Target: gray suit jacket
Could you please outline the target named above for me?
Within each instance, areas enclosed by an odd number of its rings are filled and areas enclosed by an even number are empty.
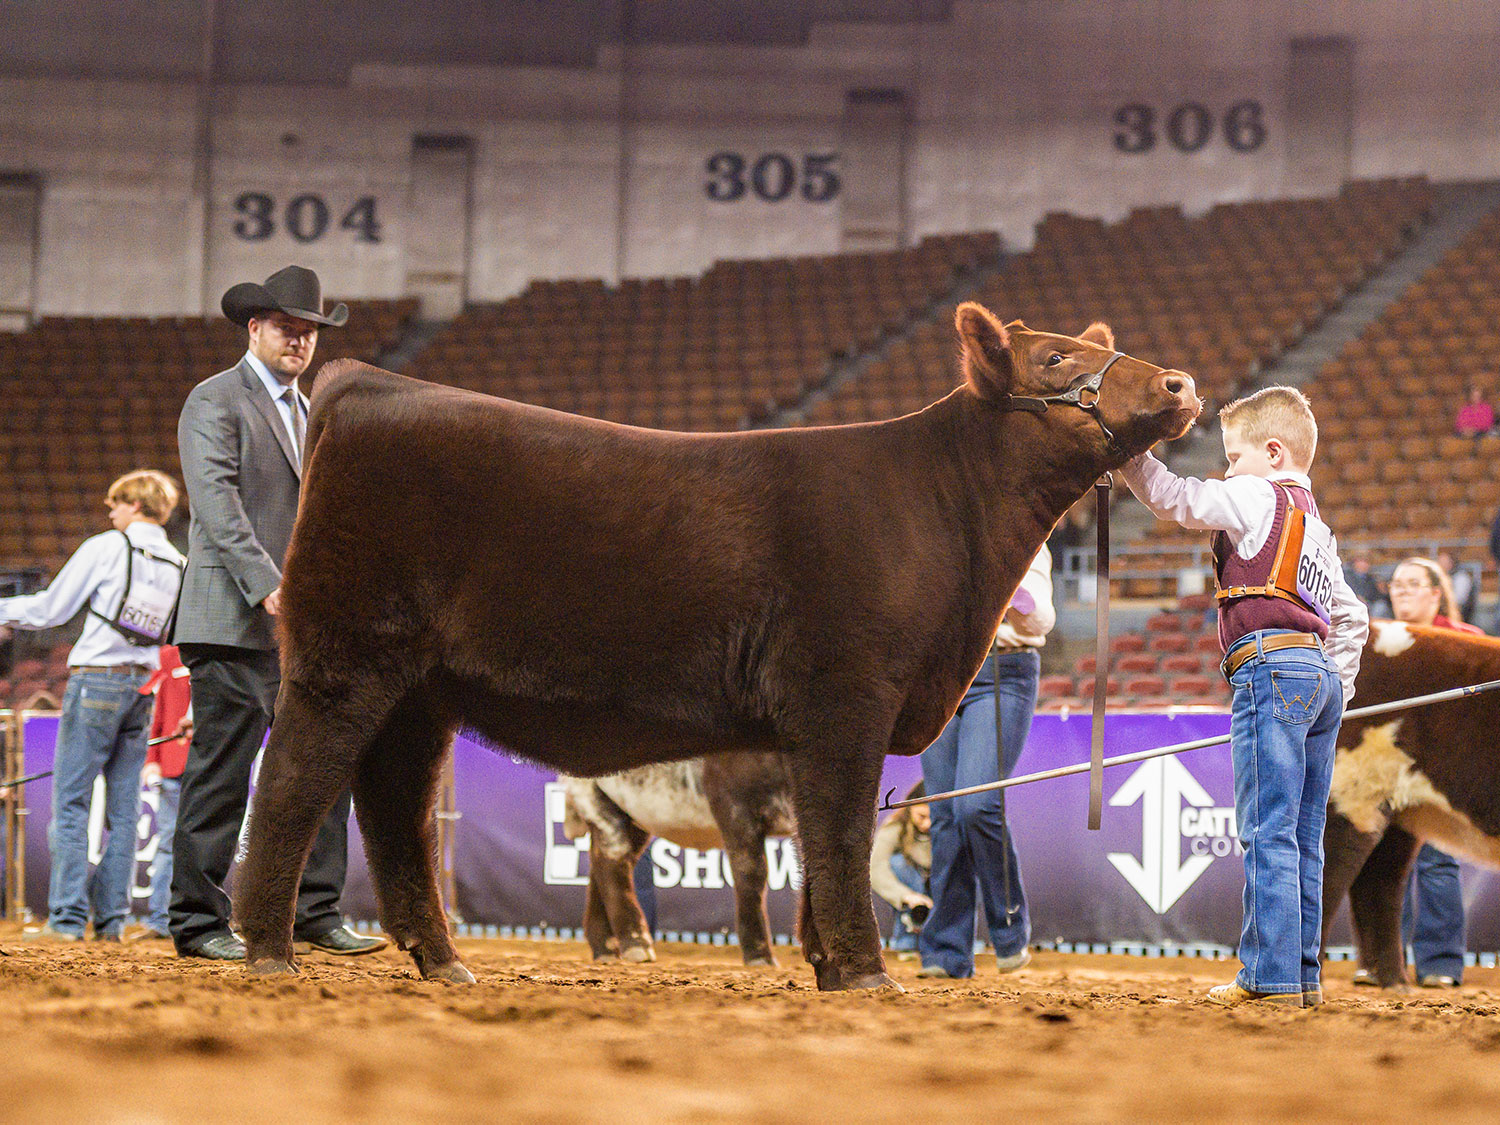
[[[286,427],[265,387],[249,363],[242,359],[237,366],[210,377],[190,391],[179,418],[178,437],[185,484],[191,507],[188,558],[174,634],[174,643],[208,643],[271,651],[276,647],[272,618],[260,604],[278,585],[298,506],[300,471]]]

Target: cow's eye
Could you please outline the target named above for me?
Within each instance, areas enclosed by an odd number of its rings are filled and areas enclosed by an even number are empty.
[[[1052,353],[1047,359],[1045,363],[1046,367],[1054,367],[1061,363],[1066,357],[1061,353]]]

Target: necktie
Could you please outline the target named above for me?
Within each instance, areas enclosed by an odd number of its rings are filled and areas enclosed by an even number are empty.
[[[281,397],[288,407],[292,421],[291,432],[295,457],[300,468],[301,454],[304,437],[304,423],[301,412],[301,407],[296,394],[295,388],[289,386],[283,393]]]

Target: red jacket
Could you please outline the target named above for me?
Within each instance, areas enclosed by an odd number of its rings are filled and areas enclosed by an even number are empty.
[[[1437,614],[1433,622],[1434,626],[1474,635],[1484,635],[1482,629],[1464,622],[1456,622],[1441,614]]]
[[[176,646],[162,646],[159,651],[160,667],[140,689],[142,694],[155,694],[156,700],[150,735],[153,739],[174,733],[191,704],[189,671],[181,662]],[[158,763],[164,778],[179,778],[184,770],[189,748],[188,739],[178,738],[148,748],[146,761]]]

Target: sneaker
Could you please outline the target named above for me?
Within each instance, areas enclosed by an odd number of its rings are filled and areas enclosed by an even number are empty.
[[[1378,982],[1371,970],[1364,968],[1360,968],[1353,973],[1352,983],[1357,986],[1378,987]]]
[[[1443,974],[1428,974],[1419,977],[1417,982],[1420,987],[1432,989],[1449,988],[1456,988],[1460,986],[1460,982],[1452,976]]]
[[[48,923],[40,927],[28,928],[22,931],[22,940],[29,942],[48,942],[57,943],[66,942],[71,943],[84,941],[83,934],[55,929]]]
[[[951,979],[951,974],[944,968],[940,965],[934,964],[932,965],[925,965],[916,972],[916,977],[922,979]]]
[[[1013,972],[1025,967],[1032,960],[1029,948],[1023,948],[1020,952],[1007,956],[997,956],[997,967],[999,972],[1003,974]]]
[[[1303,992],[1285,993],[1263,993],[1243,988],[1236,981],[1211,988],[1206,997],[1210,1002],[1228,1006],[1254,1002],[1268,1006],[1295,1008],[1301,1009],[1304,1005]]]

